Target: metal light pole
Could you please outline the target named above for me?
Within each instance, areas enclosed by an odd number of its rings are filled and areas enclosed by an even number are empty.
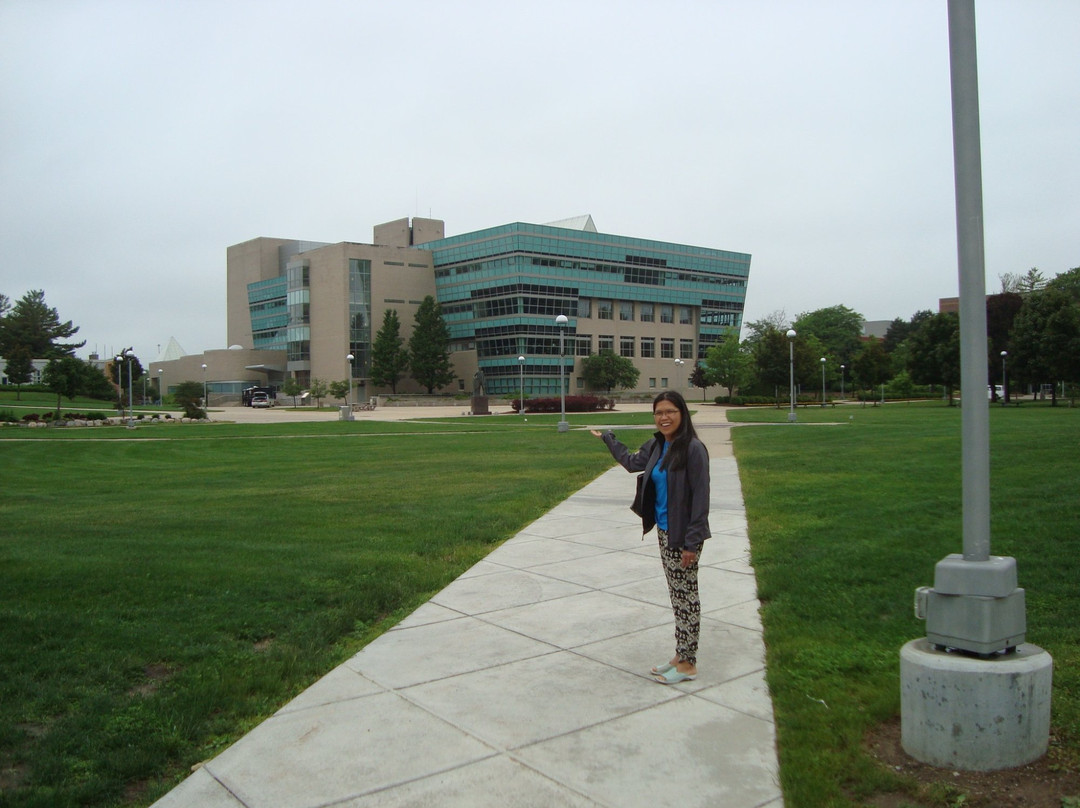
[[[1002,407],[1006,406],[1007,402],[1007,388],[1006,365],[1006,360],[1008,353],[1006,350],[1002,350],[1000,354],[1002,361]]]
[[[960,312],[962,491],[963,554],[952,553],[935,565],[934,586],[916,589],[916,615],[926,620],[926,637],[903,646],[900,665],[902,742],[905,752],[923,762],[963,770],[985,771],[1015,767],[1039,758],[1048,750],[1053,662],[1044,650],[1026,643],[1025,591],[1018,587],[1016,559],[990,555],[989,412],[984,398],[987,380],[984,234],[974,0],[948,0],[948,10]]]
[[[826,407],[826,363],[827,361],[825,357],[821,357],[820,361],[822,370],[822,396],[821,407]]]
[[[353,376],[354,374],[353,369],[354,355],[350,353],[346,357],[349,363],[349,399],[348,403],[351,410],[353,403]]]
[[[789,381],[790,409],[788,417],[788,422],[796,422],[795,401],[794,366],[793,359],[793,343],[797,335],[795,329],[789,329],[786,333],[789,343]]]
[[[523,380],[524,376],[525,355],[519,355],[518,359],[519,365],[520,387],[520,397],[519,414],[524,414],[524,384]]]
[[[841,370],[841,400],[845,399],[844,385],[844,381],[845,365],[841,364],[840,366]]]
[[[206,363],[201,364],[204,380],[204,394],[203,399],[204,409],[208,409],[208,403],[207,386],[206,375],[207,367]]]
[[[559,375],[561,410],[561,419],[558,424],[557,431],[562,432],[568,431],[568,423],[566,422],[565,405],[564,373],[565,369],[564,362],[564,343],[565,329],[568,323],[568,319],[566,315],[561,314],[556,317],[555,322],[559,329]]]
[[[159,377],[158,376],[159,385],[158,383],[159,391],[159,406],[163,406],[164,386],[163,372],[163,368],[159,367],[158,371]]]
[[[122,354],[118,354],[114,357],[117,376],[118,400],[121,420],[124,417],[125,411],[123,400],[123,362],[124,358]]]
[[[681,381],[681,375],[680,377],[682,366],[686,363],[680,358],[675,359],[676,370],[676,374],[675,378],[676,384],[673,386],[677,389],[679,388]]]
[[[133,348],[129,348],[125,352],[128,362],[128,383],[129,405],[129,418],[128,429],[134,429],[133,416],[132,365],[131,363],[134,356]]]

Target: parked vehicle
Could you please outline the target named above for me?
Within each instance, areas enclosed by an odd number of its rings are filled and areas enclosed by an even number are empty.
[[[258,392],[253,394],[251,398],[251,402],[250,406],[254,408],[268,408],[272,406],[272,403],[268,395],[265,393]]]

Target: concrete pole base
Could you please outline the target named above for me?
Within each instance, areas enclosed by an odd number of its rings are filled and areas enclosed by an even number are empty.
[[[924,638],[908,642],[901,650],[900,670],[901,690],[901,742],[905,751],[914,758],[930,765],[966,771],[989,771],[1015,767],[1032,762],[1046,753],[1049,741],[1052,681],[1052,660],[1049,654],[1037,646],[1022,643],[1014,653],[984,659],[937,650]]]

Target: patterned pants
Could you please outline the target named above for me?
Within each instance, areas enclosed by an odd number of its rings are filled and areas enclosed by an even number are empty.
[[[698,587],[698,564],[700,553],[694,563],[684,570],[681,565],[681,549],[670,549],[667,545],[667,531],[658,528],[660,554],[664,567],[675,620],[676,653],[679,657],[695,666],[700,626],[700,601]]]

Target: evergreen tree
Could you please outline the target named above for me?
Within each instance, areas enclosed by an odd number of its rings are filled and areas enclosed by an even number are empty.
[[[449,346],[449,332],[441,313],[441,306],[429,295],[424,298],[416,313],[414,329],[408,345],[408,351],[412,377],[431,394],[437,388],[441,388],[449,384],[455,379],[450,358]]]
[[[50,391],[57,394],[56,418],[60,417],[61,402],[62,396],[72,400],[88,386],[89,374],[101,375],[95,368],[82,360],[72,356],[63,356],[50,360],[43,373],[43,382]]]
[[[71,337],[80,330],[69,321],[61,322],[56,309],[47,306],[44,299],[44,291],[31,289],[0,318],[0,355],[8,356],[19,346],[26,348],[32,358],[49,359],[74,355],[75,350],[85,345],[85,341],[77,343],[57,342]]]
[[[409,356],[400,333],[400,321],[396,309],[386,309],[384,313],[383,323],[376,335],[372,348],[372,357],[370,373],[370,380],[374,386],[382,387],[389,386],[392,392],[396,394],[396,385],[409,366]]]

